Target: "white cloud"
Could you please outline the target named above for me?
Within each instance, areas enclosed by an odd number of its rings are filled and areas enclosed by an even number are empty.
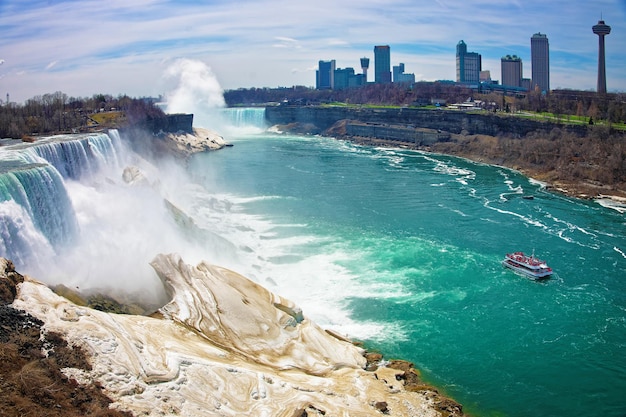
[[[298,40],[292,38],[286,37],[275,37],[274,39],[279,42],[273,44],[274,47],[279,48],[301,48],[301,46]]]
[[[148,95],[159,92],[164,63],[179,58],[199,60],[209,65],[224,88],[314,85],[314,71],[310,70],[320,59],[335,59],[339,67],[359,67],[359,57],[373,57],[373,45],[390,44],[393,65],[404,61],[407,72],[419,73],[424,80],[455,78],[455,47],[458,40],[464,39],[470,50],[481,53],[494,78],[498,78],[500,56],[513,53],[523,57],[525,75],[530,74],[530,36],[537,32],[548,33],[551,51],[551,85],[569,88],[595,88],[597,39],[590,30],[599,18],[593,17],[595,6],[614,31],[607,38],[607,79],[609,89],[626,90],[626,77],[620,70],[626,58],[626,18],[626,11],[619,0],[601,0],[592,7],[581,1],[554,0],[550,2],[535,0],[504,2],[493,0],[417,2],[409,0],[362,0],[299,2],[284,0],[261,0],[246,2],[214,2],[210,6],[170,0],[112,1],[86,0],[79,3],[48,3],[32,8],[20,0],[3,0],[6,6],[0,19],[4,32],[0,42],[6,72],[1,84],[18,102],[42,93],[61,90],[71,95],[89,95],[96,92]],[[27,30],[33,21],[38,22],[38,31]]]

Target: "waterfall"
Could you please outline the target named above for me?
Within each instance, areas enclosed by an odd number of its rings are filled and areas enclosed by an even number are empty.
[[[38,263],[37,259],[41,258],[45,259],[49,259],[54,255],[54,251],[48,240],[37,228],[33,223],[30,215],[25,208],[12,200],[0,202],[0,255],[13,261],[16,266],[24,271],[26,266]]]
[[[39,163],[24,163],[20,165],[15,162],[25,162],[24,154],[12,159],[10,153],[2,153],[0,161],[0,217],[2,221],[0,228],[0,255],[13,260],[20,267],[43,250],[50,251],[52,247],[63,247],[74,238],[78,230],[77,222],[72,205],[60,174],[55,168],[50,165]]]
[[[28,148],[29,152],[44,159],[54,166],[64,178],[77,180],[86,175],[91,175],[108,165],[119,166],[118,154],[119,142],[119,133],[115,130],[111,130],[111,136],[103,133],[77,137],[73,136],[63,136],[47,138],[33,146]]]
[[[78,221],[63,179],[78,180],[86,176],[94,174],[103,167],[119,167],[120,136],[116,131],[111,131],[111,136],[103,133],[86,135],[69,135],[46,137],[34,143],[7,146],[0,149],[0,242],[0,256],[9,258],[19,267],[23,268],[41,255],[53,253],[70,244],[79,233]]]
[[[234,126],[239,127],[250,126],[264,129],[268,126],[265,120],[265,108],[229,108],[222,111],[227,121]]]

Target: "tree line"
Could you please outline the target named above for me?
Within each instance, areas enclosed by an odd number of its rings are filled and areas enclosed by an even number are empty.
[[[422,82],[413,84],[400,84],[396,83],[384,84],[369,84],[362,86],[337,90],[326,89],[320,90],[302,86],[271,88],[257,88],[230,90],[224,92],[224,99],[229,107],[238,106],[261,105],[286,101],[295,104],[311,105],[335,102],[358,104],[389,105],[412,105],[416,100],[436,98],[451,102],[463,101],[472,96],[472,90],[464,86],[450,83],[432,82]]]
[[[590,91],[554,90],[547,95],[532,91],[522,95],[505,95],[501,93],[476,91],[458,84],[442,82],[419,82],[411,84],[368,84],[364,86],[337,90],[318,90],[301,86],[274,88],[257,88],[230,90],[223,92],[227,106],[241,106],[262,105],[272,102],[287,102],[304,105],[338,102],[350,104],[404,106],[427,105],[436,102],[458,103],[471,99],[480,100],[491,110],[519,112],[523,111],[546,112],[558,116],[577,116],[593,122],[604,120],[613,123],[626,123],[626,93],[599,95]],[[96,124],[93,115],[114,110],[120,112],[122,122],[127,125],[142,124],[147,120],[166,117],[163,111],[155,105],[155,98],[132,98],[126,95],[114,96],[99,94],[84,98],[68,97],[65,93],[56,92],[27,99],[23,105],[8,103],[0,106],[0,137],[20,138],[26,135],[47,134],[82,131]]]
[[[145,120],[166,117],[164,112],[155,105],[154,99],[144,98],[134,98],[124,95],[115,97],[103,94],[96,94],[91,97],[85,98],[68,97],[66,93],[56,92],[34,97],[25,101],[24,105],[9,103],[0,106],[0,138],[23,138],[29,135],[38,135],[77,132],[97,126],[98,122],[94,118],[95,114],[114,111],[120,112],[121,117],[115,120],[122,120],[124,125],[142,124]]]
[[[335,90],[319,90],[301,86],[276,88],[257,88],[230,90],[223,94],[228,106],[240,106],[261,105],[274,102],[288,102],[293,104],[312,105],[337,102],[353,104],[363,104],[402,106],[425,105],[435,102],[459,103],[471,99],[483,101],[489,109],[514,112],[527,111],[565,116],[570,115],[594,120],[603,120],[612,123],[626,123],[626,93],[600,95],[590,91],[564,90],[554,90],[547,94],[533,91],[522,94],[517,93],[505,94],[498,92],[475,90],[459,84],[443,82],[418,82],[411,84],[392,83],[388,84],[368,84],[364,86]]]

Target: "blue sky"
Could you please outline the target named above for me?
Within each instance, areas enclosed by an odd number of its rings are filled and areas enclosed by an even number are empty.
[[[490,70],[493,79],[500,79],[500,57],[514,53],[523,59],[523,77],[530,77],[530,37],[537,32],[546,33],[550,42],[551,88],[596,89],[598,39],[590,29],[602,16],[613,32],[606,38],[607,87],[611,91],[626,91],[626,0],[429,0],[206,0],[0,0],[0,98],[20,102],[37,95],[61,91],[71,96],[89,96],[100,92],[114,95],[151,96],[166,93],[169,87],[164,75],[173,63],[182,58],[200,61],[209,67],[223,89],[301,85],[314,86],[318,60],[335,59],[339,68],[353,67],[360,72],[359,57],[368,56],[373,70],[373,45],[390,44],[392,65],[404,62],[406,72],[415,74],[417,80],[455,79],[455,47],[459,40],[465,40],[469,51],[481,53],[484,69]]]

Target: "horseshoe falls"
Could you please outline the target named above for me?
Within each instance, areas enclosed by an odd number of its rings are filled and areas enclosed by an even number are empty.
[[[158,281],[147,263],[158,253],[177,252],[191,264],[202,259],[235,270],[299,305],[307,317],[328,328],[364,342],[368,349],[381,351],[387,359],[400,358],[414,362],[426,380],[462,404],[466,413],[479,416],[624,416],[626,384],[626,217],[593,201],[576,200],[546,191],[541,184],[506,168],[475,163],[463,159],[402,149],[364,147],[330,138],[273,134],[263,124],[263,109],[225,109],[220,117],[230,124],[226,138],[234,147],[195,155],[183,166],[170,161],[150,164],[128,150],[116,132],[80,145],[52,145],[69,138],[50,138],[50,151],[31,146],[0,147],[0,214],[3,220],[1,254],[38,271],[26,271],[44,282],[96,288],[111,288],[150,297],[155,306],[162,298]],[[556,273],[549,279],[538,283],[515,274],[500,264],[506,251],[532,252],[546,260]],[[124,167],[139,166],[151,185],[130,186],[121,179]],[[164,199],[193,221],[194,229],[179,220]]]

